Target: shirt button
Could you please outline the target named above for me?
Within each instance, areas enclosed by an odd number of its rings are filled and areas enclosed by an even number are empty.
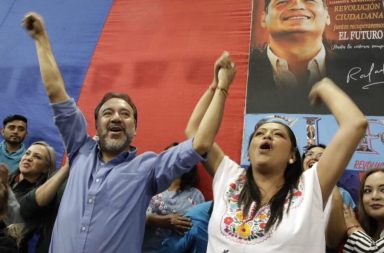
[[[86,231],[86,227],[84,226],[82,226],[81,229],[82,232],[85,232]]]
[[[89,198],[88,201],[89,204],[92,204],[93,202],[93,198]]]
[[[98,183],[100,182],[100,178],[96,178],[95,182],[96,180],[96,183]]]

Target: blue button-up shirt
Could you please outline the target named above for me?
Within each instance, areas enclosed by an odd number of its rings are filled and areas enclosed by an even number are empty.
[[[144,232],[146,213],[146,209],[152,196],[165,190],[175,178],[190,170],[195,164],[203,159],[192,147],[192,141],[188,140],[160,154],[149,152],[137,156],[134,148],[129,152],[122,153],[114,159],[105,164],[101,159],[98,143],[91,138],[86,132],[86,121],[72,99],[65,102],[52,105],[55,116],[55,121],[62,135],[67,151],[71,166],[70,174],[53,230],[50,252],[55,253],[75,253],[79,252],[94,253],[117,253],[121,252],[140,253]]]

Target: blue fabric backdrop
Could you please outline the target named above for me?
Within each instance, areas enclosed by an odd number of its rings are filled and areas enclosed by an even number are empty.
[[[69,94],[78,100],[83,81],[87,71],[92,55],[113,1],[109,0],[80,0],[68,0],[64,1],[52,0],[48,1],[40,0],[29,1],[25,0],[2,0],[0,6],[0,70],[1,84],[0,99],[1,103],[0,120],[9,114],[23,114],[29,119],[29,135],[25,141],[27,145],[37,140],[42,139],[54,146],[60,158],[64,150],[57,130],[53,123],[51,110],[41,80],[35,49],[34,42],[21,27],[21,22],[25,14],[29,11],[35,11],[39,13],[47,20],[47,28],[53,47],[54,52],[66,83]]]

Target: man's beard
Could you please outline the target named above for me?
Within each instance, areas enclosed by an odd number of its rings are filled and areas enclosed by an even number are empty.
[[[124,151],[129,147],[132,140],[132,137],[127,133],[124,134],[122,138],[116,139],[112,139],[107,137],[107,133],[103,133],[99,138],[99,143],[101,151],[113,154],[118,154]]]
[[[13,137],[6,138],[6,142],[10,144],[11,145],[19,145],[21,144],[23,140],[20,137],[16,136],[11,136]]]

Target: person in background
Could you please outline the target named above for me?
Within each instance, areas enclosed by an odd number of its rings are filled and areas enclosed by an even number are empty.
[[[27,118],[22,115],[15,114],[7,116],[3,121],[3,127],[1,131],[4,139],[0,144],[0,163],[5,163],[12,174],[18,168],[19,164],[21,158],[25,152],[25,147],[23,143],[24,140],[27,135]]]
[[[211,216],[213,208],[213,201],[208,201],[197,205],[192,208],[184,215],[192,220],[192,227],[183,234],[181,235],[173,233],[165,239],[162,243],[163,248],[155,253],[175,253],[173,252],[182,253],[206,253],[207,249],[208,239],[208,226],[209,220]]]
[[[20,201],[20,212],[23,218],[27,223],[30,222],[38,225],[38,229],[36,232],[38,239],[34,251],[36,253],[48,253],[52,231],[66,183],[69,173],[69,165],[67,159],[63,166],[58,170],[43,184],[27,193]]]
[[[359,216],[359,221],[356,217],[354,211],[351,207],[344,206],[344,215],[346,226],[347,226],[346,231],[348,237],[343,249],[343,253],[366,253],[371,252],[380,253],[384,253],[384,168],[379,168],[377,169],[372,169],[366,172],[362,181],[359,194],[359,208],[358,212]]]
[[[21,218],[20,211],[20,205],[15,195],[8,185],[9,171],[7,165],[3,164],[0,163],[0,182],[8,186],[8,206],[7,215],[4,219],[4,221],[7,226],[11,224],[20,224],[24,223],[23,219]]]
[[[142,250],[143,253],[153,253],[162,248],[162,241],[173,232],[181,235],[187,232],[191,228],[192,224],[190,218],[186,217],[185,214],[189,209],[198,204],[204,202],[204,196],[196,187],[198,178],[197,167],[175,179],[168,188],[167,190],[152,197],[147,212],[147,218],[144,238]],[[179,145],[175,143],[166,149],[166,150],[173,146]]]
[[[26,196],[32,191],[44,183],[47,179],[56,169],[56,155],[54,149],[47,143],[43,141],[38,141],[31,144],[22,157],[17,170],[10,175],[8,182],[12,191],[13,191],[19,203],[21,203]],[[22,231],[22,239],[20,245],[20,251],[23,253],[28,251],[28,242],[32,237],[33,234],[40,225],[38,221],[28,221],[24,220],[24,225]],[[24,214],[20,213],[22,218]]]
[[[7,217],[8,204],[9,188],[6,182],[1,181],[0,184],[0,252],[3,253],[19,253],[17,243],[15,238],[11,237],[9,233],[6,225],[5,220]]]
[[[43,141],[39,141],[32,143],[23,156],[22,156],[17,170],[9,176],[8,182],[18,201],[33,189],[37,188],[39,186],[45,182],[50,174],[56,169],[56,155],[54,149],[47,143]]]

